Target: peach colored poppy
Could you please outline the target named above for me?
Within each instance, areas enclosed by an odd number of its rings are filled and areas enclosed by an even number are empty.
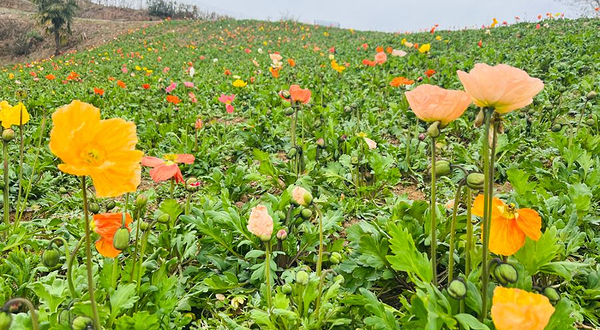
[[[97,197],[115,197],[125,193],[135,191],[140,183],[140,176],[141,170],[140,163],[143,153],[134,149],[137,143],[136,128],[135,124],[118,118],[105,120],[100,120],[100,110],[86,103],[76,100],[70,104],[62,107],[53,113],[52,118],[54,127],[51,132],[49,146],[52,153],[62,160],[63,164],[57,165],[60,171],[79,176],[90,176],[93,181]]]
[[[263,241],[268,241],[271,239],[273,231],[273,219],[269,214],[266,206],[262,205],[258,205],[252,209],[249,219],[248,223],[247,228],[250,232],[258,237]]]
[[[307,205],[305,197],[308,194],[310,194],[307,190],[299,186],[295,186],[293,190],[292,191],[292,199],[299,205],[307,206],[305,205]]]
[[[541,237],[541,218],[535,210],[527,208],[516,209],[514,204],[507,204],[494,196],[492,204],[492,212],[491,219],[489,248],[491,252],[499,255],[510,256],[517,252],[525,243],[526,236],[536,241]],[[478,195],[473,204],[472,213],[477,216],[483,217],[484,201],[484,195]]]
[[[364,59],[362,62],[362,64],[367,66],[374,67],[377,63],[375,61],[371,61],[367,59]]]
[[[182,163],[187,164],[192,164],[196,158],[190,154],[168,154],[163,156],[163,158],[151,157],[142,157],[142,165],[154,168],[149,173],[152,178],[155,182],[159,182],[171,179],[172,177],[178,183],[183,183],[184,181],[181,171],[178,164]]]
[[[555,310],[547,297],[541,294],[531,293],[514,288],[495,287],[494,292],[491,313],[492,319],[497,330],[543,330],[546,326]]]
[[[96,241],[95,245],[98,252],[105,257],[111,258],[115,258],[119,255],[121,251],[116,249],[113,244],[115,234],[122,225],[122,221],[123,213],[103,213],[101,214],[97,214],[93,216],[92,227],[95,232],[100,235],[100,239]],[[125,227],[130,231],[129,224],[133,221],[130,215],[126,213],[125,222]]]
[[[428,84],[424,84],[405,94],[412,110],[418,118],[427,122],[441,121],[442,127],[449,123],[462,115],[471,102],[468,94],[462,91],[454,90],[448,90]]]
[[[471,97],[475,104],[480,107],[492,107],[497,112],[501,114],[507,113],[525,106],[533,102],[533,97],[543,89],[544,85],[540,79],[530,77],[525,71],[505,64],[500,64],[493,67],[483,63],[479,63],[468,73],[458,70],[458,76],[466,91]]]
[[[311,95],[311,91],[308,89],[301,89],[299,85],[291,85],[289,89],[292,101],[299,102],[305,104],[306,104],[310,101]]]
[[[387,55],[383,52],[378,52],[375,56],[375,62],[378,64],[382,64],[386,62],[387,60]]]

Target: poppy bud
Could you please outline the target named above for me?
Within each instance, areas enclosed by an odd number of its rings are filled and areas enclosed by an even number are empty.
[[[116,204],[114,200],[110,200],[106,205],[106,210],[109,211],[113,209],[116,205]]]
[[[288,283],[287,283],[282,286],[282,292],[287,295],[291,294],[292,292],[292,286]]]
[[[59,262],[60,258],[60,252],[55,248],[50,248],[46,250],[45,250],[42,256],[42,261],[45,266],[49,268],[53,268],[57,266]]]
[[[424,141],[426,137],[426,135],[422,133],[420,134],[419,134],[418,138],[420,141]]]
[[[482,126],[485,119],[485,115],[483,110],[480,110],[477,115],[475,119],[474,124],[475,127],[479,127]]]
[[[453,298],[457,300],[461,300],[462,299],[466,296],[467,290],[466,284],[465,284],[463,279],[462,278],[458,278],[450,282],[450,283],[447,289],[449,295]]]
[[[590,126],[594,126],[596,123],[594,119],[593,118],[589,118],[586,122],[587,125]]]
[[[317,129],[318,128],[322,125],[322,121],[320,119],[316,119],[318,120],[315,120],[314,125]]]
[[[276,236],[278,240],[285,240],[287,237],[287,231],[285,229],[281,229],[277,232]]]
[[[338,282],[339,281],[340,283],[344,283],[345,279],[343,275],[339,274],[338,275],[334,277],[334,282]]]
[[[200,182],[195,178],[191,177],[193,178],[189,178],[186,182],[186,190],[190,192],[193,192],[198,190],[200,186]]]
[[[561,128],[562,130],[562,125],[558,123],[554,124],[551,128],[551,130],[554,132],[560,132]]]
[[[3,141],[8,142],[14,139],[15,135],[15,131],[9,128],[10,129],[5,129],[2,133],[2,137]]]
[[[141,209],[142,208],[147,204],[148,198],[145,194],[139,194],[136,199],[135,205],[137,209]]]
[[[287,153],[287,158],[290,159],[295,157],[297,153],[298,150],[297,149],[293,147],[294,148],[289,149],[289,151]]]
[[[445,176],[450,174],[452,169],[451,168],[451,163],[445,160],[440,160],[436,162],[435,167],[435,172],[436,176]]]
[[[597,97],[597,93],[594,91],[590,91],[586,96],[587,100],[592,100],[596,98]]]
[[[330,256],[329,260],[334,264],[339,264],[341,260],[341,254],[337,252],[333,252]]]
[[[352,108],[349,106],[345,106],[344,109],[344,111],[348,113],[352,111]]]
[[[72,329],[75,330],[86,330],[93,329],[93,321],[91,318],[83,316],[78,316],[73,320],[72,325]]]
[[[474,190],[483,190],[484,188],[485,177],[484,174],[478,173],[470,173],[467,177],[466,183],[468,187]]]
[[[291,98],[291,95],[289,91],[288,90],[284,90],[280,92],[280,96],[285,99],[288,100]]]
[[[320,138],[316,140],[317,147],[322,149],[326,148],[325,141],[323,138]]]
[[[559,292],[558,294],[557,290],[551,287],[546,287],[543,291],[542,293],[553,303],[554,303],[558,302],[561,298]]]
[[[353,165],[357,165],[359,164],[359,160],[358,157],[355,156],[351,158],[351,164]]]
[[[302,285],[307,285],[309,281],[309,275],[306,271],[300,270],[296,275],[296,282]]]
[[[430,125],[427,131],[427,135],[433,138],[438,137],[440,133],[439,131],[439,127],[440,123],[438,120]]]
[[[100,207],[98,203],[92,202],[88,204],[88,207],[90,212],[94,214],[96,214],[100,211]]]
[[[301,211],[301,217],[306,220],[311,218],[313,213],[310,209],[306,208]]]
[[[11,327],[12,321],[12,314],[9,313],[4,311],[0,311],[0,330],[7,330]]]
[[[66,194],[68,192],[66,188],[61,186],[60,188],[59,186],[59,193],[62,194]]]
[[[139,221],[141,221],[140,225],[140,229],[143,231],[144,231],[148,230],[150,226],[148,222],[141,220]]]
[[[166,213],[162,213],[157,219],[158,222],[161,223],[168,223],[171,219],[170,215]]]
[[[518,279],[518,274],[515,268],[511,265],[507,263],[502,263],[497,265],[493,272],[494,276],[499,283],[503,285],[506,285],[510,283],[515,283]]]
[[[116,232],[113,239],[113,246],[118,250],[124,250],[128,248],[129,246],[130,237],[130,233],[128,229],[123,227],[120,227]]]
[[[285,115],[290,116],[294,114],[294,109],[290,107],[289,107],[285,109],[284,112]]]

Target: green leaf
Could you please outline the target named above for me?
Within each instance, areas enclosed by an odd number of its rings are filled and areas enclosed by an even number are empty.
[[[573,309],[571,302],[567,299],[563,298],[555,305],[555,310],[550,319],[549,322],[545,328],[545,330],[571,330],[576,328],[573,325],[575,321],[571,316]]]
[[[172,199],[165,199],[161,204],[159,208],[159,210],[163,213],[169,214],[169,215],[171,219],[171,223],[173,223],[182,212],[183,214],[183,209],[182,207],[176,200]]]
[[[537,184],[534,182],[528,182],[530,175],[523,170],[516,168],[511,168],[506,171],[509,181],[519,195],[524,196],[528,193],[533,191]]]
[[[587,214],[590,208],[591,204],[592,197],[592,193],[588,186],[582,183],[575,184],[569,185],[568,193],[570,198],[574,205],[577,212],[580,216]]]
[[[432,278],[432,274],[431,265],[428,258],[425,253],[418,252],[413,239],[406,229],[404,229],[390,222],[389,226],[392,239],[390,241],[393,255],[388,255],[387,258],[393,269],[406,272],[411,276],[415,275],[424,282],[431,282]]]
[[[458,314],[454,316],[459,323],[467,330],[471,329],[478,330],[489,330],[489,327],[482,323],[473,316],[469,314],[463,314],[465,313],[461,314]]]
[[[558,244],[557,230],[556,227],[547,228],[538,241],[527,238],[524,246],[514,255],[517,259],[525,268],[530,275],[535,275],[539,270],[543,266],[555,259],[560,248]]]
[[[151,314],[147,311],[134,313],[132,316],[125,315],[119,318],[116,322],[116,330],[155,330],[159,329],[160,324],[159,323],[158,314]]]
[[[136,286],[133,282],[125,285],[121,284],[115,289],[117,290],[111,289],[110,299],[111,313],[111,319],[114,319],[118,316],[125,310],[133,307],[135,302],[137,301],[139,297],[135,296]]]

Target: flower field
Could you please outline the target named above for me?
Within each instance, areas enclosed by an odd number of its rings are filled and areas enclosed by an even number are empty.
[[[535,22],[494,23],[482,29],[409,33],[367,32],[307,25],[291,21],[269,22],[244,20],[166,21],[130,32],[95,48],[39,61],[0,68],[0,119],[2,126],[2,220],[0,224],[0,330],[43,329],[378,329],[415,329],[534,330],[599,329],[600,323],[600,108],[596,94],[600,86],[600,19],[565,20],[550,15]]]

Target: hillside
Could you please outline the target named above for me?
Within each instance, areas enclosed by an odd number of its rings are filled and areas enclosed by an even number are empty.
[[[565,330],[600,328],[600,97],[600,19],[561,19],[551,14],[536,21],[466,30],[398,34],[322,27],[290,21],[272,22],[249,20],[122,22],[120,36],[102,29],[107,20],[78,19],[78,29],[97,24],[97,36],[77,52],[0,67],[0,105],[4,153],[2,204],[5,219],[0,225],[0,302],[9,301],[0,314],[14,329],[32,329],[26,305],[9,298],[27,298],[38,311],[40,329],[133,329],[340,330],[457,329],[502,330],[508,329]],[[11,8],[6,15],[31,15]]]

